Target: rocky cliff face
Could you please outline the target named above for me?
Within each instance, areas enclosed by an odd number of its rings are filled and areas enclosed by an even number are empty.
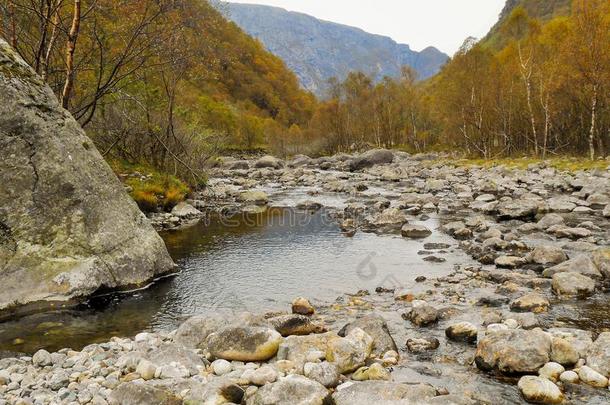
[[[284,60],[288,67],[296,73],[304,87],[320,96],[324,96],[327,79],[334,77],[344,79],[350,71],[361,71],[379,79],[385,76],[398,77],[402,66],[407,65],[413,67],[419,74],[421,80],[436,74],[449,57],[434,47],[427,48],[420,52],[412,51],[408,45],[400,44],[387,37],[371,34],[357,28],[319,20],[305,14],[290,12],[280,8],[247,4],[225,3],[223,7],[228,17],[249,34],[261,41],[267,49]]]
[[[117,288],[138,285],[173,269],[174,265],[162,240],[123,189],[121,184],[79,125],[68,112],[61,108],[52,91],[6,43],[0,40],[0,310],[38,301],[66,300],[87,295],[101,288]]]

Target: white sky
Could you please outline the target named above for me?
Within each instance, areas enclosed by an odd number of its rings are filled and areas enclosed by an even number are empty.
[[[357,27],[369,32],[388,36],[400,43],[409,44],[413,50],[420,50],[428,46],[434,46],[450,55],[454,54],[468,36],[483,37],[495,23],[504,5],[505,0],[227,0],[232,2],[271,5],[311,15],[317,18]]]

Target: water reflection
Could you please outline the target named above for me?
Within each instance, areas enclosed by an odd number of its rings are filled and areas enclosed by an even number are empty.
[[[444,264],[429,264],[417,254],[424,242],[406,240],[397,235],[378,236],[373,234],[358,233],[352,238],[344,237],[324,210],[314,214],[287,209],[273,209],[259,215],[238,215],[223,219],[216,216],[187,229],[162,234],[170,252],[181,268],[179,275],[159,281],[146,290],[125,294],[115,294],[93,299],[79,307],[33,315],[0,324],[0,349],[30,353],[42,347],[53,350],[68,346],[77,349],[89,343],[106,340],[112,336],[130,336],[147,329],[166,330],[173,328],[190,315],[217,312],[261,311],[286,308],[294,297],[302,295],[329,303],[342,293],[385,286],[397,288],[410,285],[418,275],[434,277],[448,273],[454,263],[466,263],[469,259],[459,250],[452,251]],[[436,232],[426,242],[455,243],[446,236]],[[439,225],[436,218],[421,223],[433,229]]]

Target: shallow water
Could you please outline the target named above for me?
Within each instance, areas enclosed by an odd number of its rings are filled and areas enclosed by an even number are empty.
[[[143,330],[170,330],[190,315],[218,312],[285,310],[294,297],[306,296],[318,303],[331,303],[342,293],[379,287],[398,288],[411,286],[417,276],[437,277],[449,273],[454,264],[471,262],[469,258],[456,247],[452,239],[436,231],[424,242],[445,242],[455,247],[442,255],[448,261],[441,264],[427,263],[418,253],[423,247],[423,241],[406,240],[398,235],[380,235],[360,233],[351,238],[344,236],[325,210],[313,214],[286,208],[273,208],[261,215],[238,215],[228,218],[213,216],[192,227],[162,234],[171,254],[182,270],[176,276],[158,281],[145,290],[124,294],[113,294],[92,299],[79,307],[36,314],[0,324],[0,350],[31,353],[40,348],[51,350],[67,347],[78,349],[89,343],[104,341],[113,336],[132,336]],[[424,222],[410,221],[427,225],[431,229],[437,228],[440,220],[433,218]]]

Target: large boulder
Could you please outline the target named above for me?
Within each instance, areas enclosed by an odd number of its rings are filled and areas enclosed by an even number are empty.
[[[560,273],[556,273],[552,278],[552,290],[559,296],[576,296],[583,297],[591,295],[595,290],[595,281],[590,278],[579,273],[571,272],[562,272]]]
[[[391,151],[384,149],[375,149],[364,153],[350,161],[349,166],[350,171],[355,171],[375,166],[375,165],[386,164],[392,163],[394,159],[394,155]]]
[[[0,278],[3,292],[0,296],[0,309],[45,300],[67,300],[88,295],[103,287],[113,289],[140,285],[161,274],[171,271],[175,267],[162,240],[126,193],[124,188],[74,118],[60,106],[53,92],[7,44],[0,38],[0,184]]]
[[[255,168],[268,168],[279,169],[283,167],[284,166],[284,162],[276,157],[267,155],[257,160],[254,165]]]
[[[478,368],[487,371],[495,369],[505,373],[532,373],[536,372],[550,360],[551,346],[552,339],[550,335],[539,330],[533,330],[529,331],[525,330],[514,329],[512,330],[500,330],[487,336],[479,341],[475,356],[475,362]]]
[[[552,278],[554,274],[565,272],[570,272],[579,273],[586,276],[597,279],[602,278],[602,274],[597,268],[593,261],[587,255],[581,255],[563,262],[547,269],[545,269],[542,276]]]

